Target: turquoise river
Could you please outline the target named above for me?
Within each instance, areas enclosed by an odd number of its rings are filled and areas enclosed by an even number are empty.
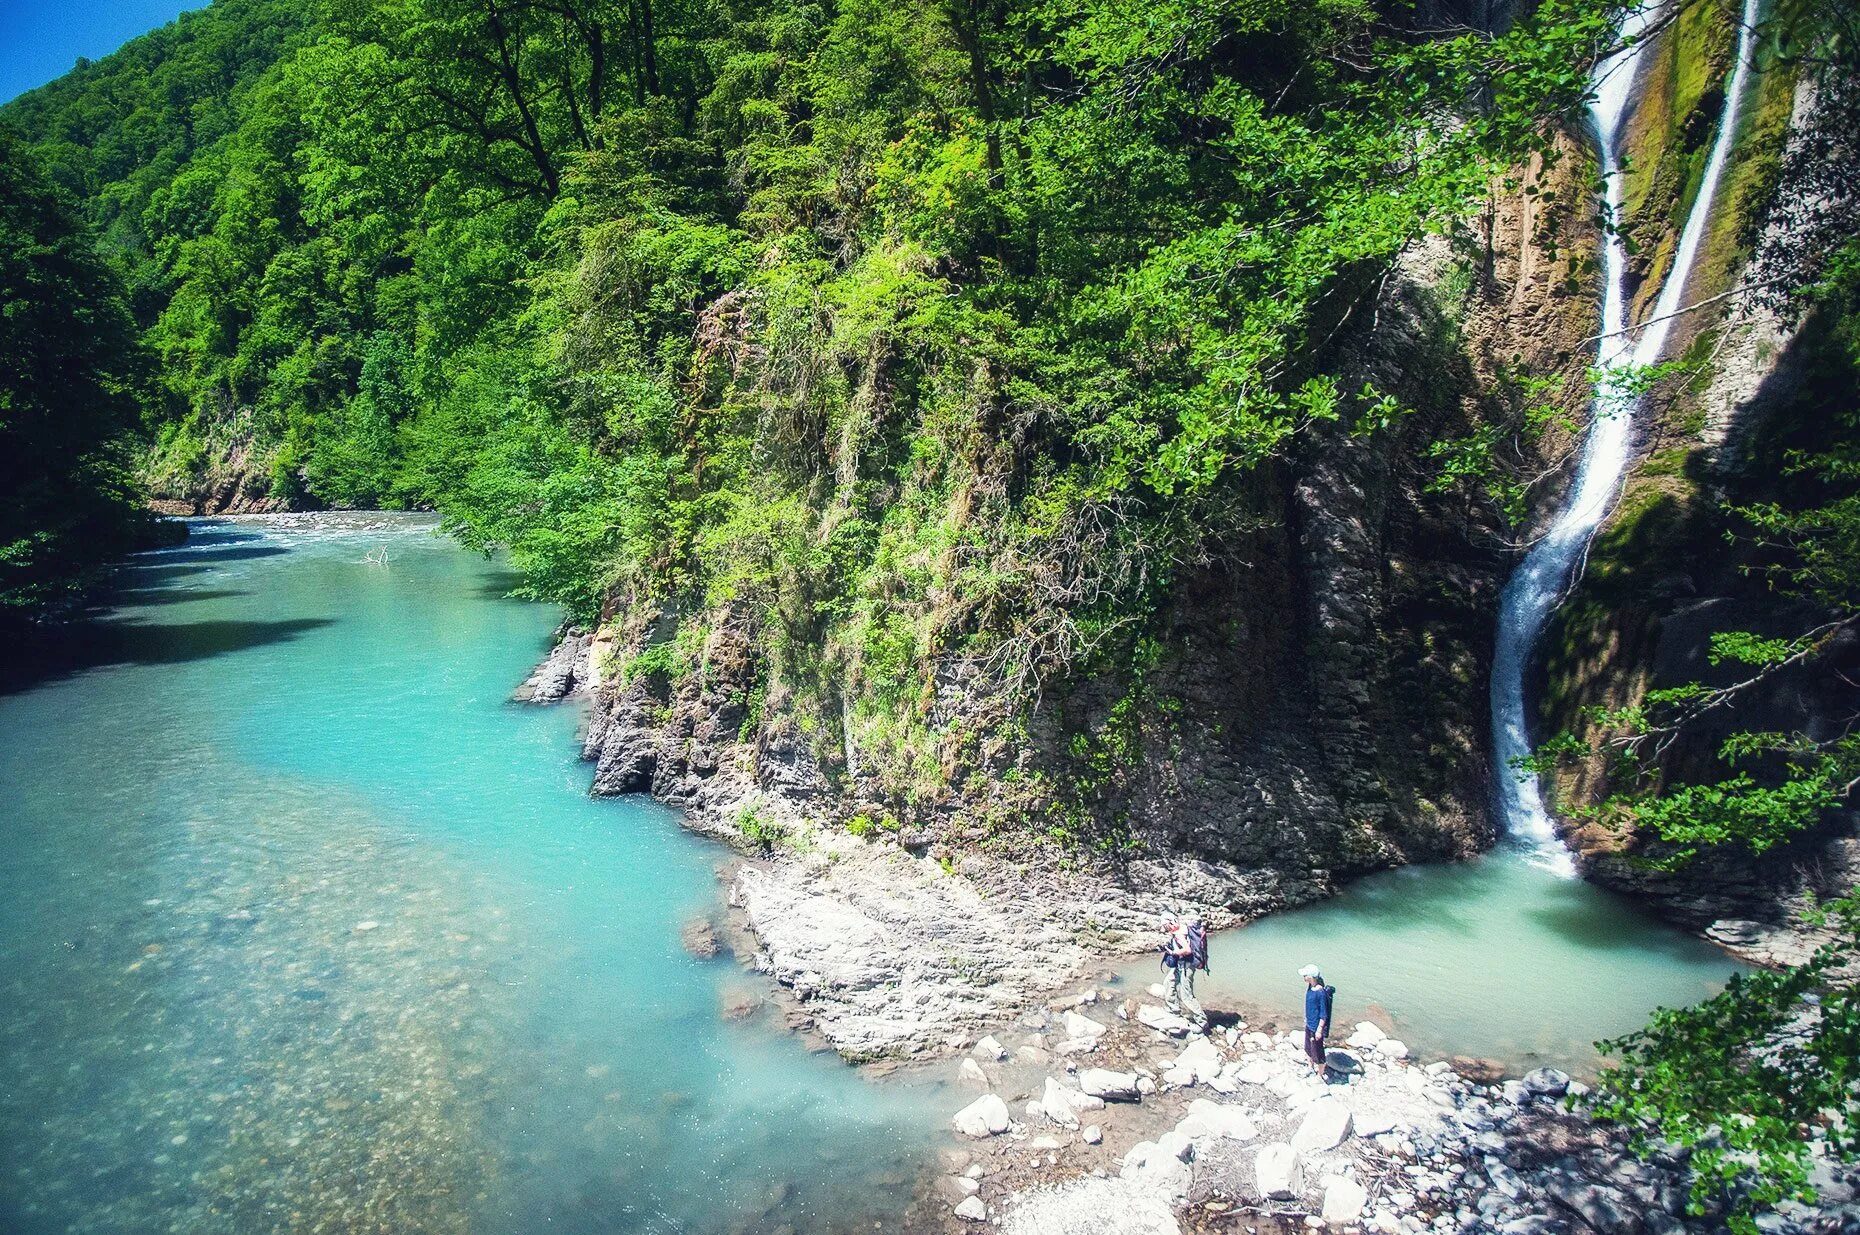
[[[680,947],[681,925],[717,908],[720,849],[681,830],[673,813],[646,800],[595,801],[576,751],[576,711],[505,702],[547,646],[555,614],[502,597],[510,576],[434,535],[430,519],[344,516],[197,524],[192,542],[127,571],[121,602],[56,674],[0,698],[0,818],[6,819],[7,883],[0,914],[0,1232],[762,1232],[870,1230],[902,1213],[942,1107],[931,1086],[871,1079],[786,1032],[772,1012],[733,1021],[720,1010],[758,992],[758,981],[725,958],[701,962]]]
[[[437,536],[427,517],[347,515],[197,521],[188,545],[136,559],[113,609],[79,630],[53,664],[12,669],[0,698],[0,811],[8,847],[0,920],[0,1232],[673,1232],[785,1235],[896,1228],[960,1093],[920,1073],[871,1077],[787,1032],[762,980],[726,957],[702,961],[680,946],[685,923],[720,911],[716,867],[728,857],[650,801],[590,799],[573,708],[520,707],[507,697],[547,647],[555,613],[506,598],[509,573]],[[1716,951],[1639,918],[1605,894],[1508,854],[1455,869],[1399,872],[1362,882],[1337,900],[1219,936],[1213,1001],[1280,1016],[1293,1009],[1297,965],[1316,959],[1339,987],[1339,1020],[1379,1014],[1421,1050],[1589,1066],[1591,1039],[1633,1027],[1652,1007],[1707,995],[1735,967]],[[1146,984],[1149,966],[1131,962],[1124,980]]]

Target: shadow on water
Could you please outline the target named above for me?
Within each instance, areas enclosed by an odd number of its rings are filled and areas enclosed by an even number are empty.
[[[132,606],[143,607],[188,602],[237,598],[251,594],[243,590],[181,589],[161,586],[124,589],[107,594],[99,615],[119,607]]]
[[[511,593],[522,581],[522,573],[512,570],[498,570],[489,573],[473,587],[473,593],[480,598],[491,599],[512,599]]]
[[[95,668],[136,665],[165,665],[199,661],[285,641],[333,622],[329,617],[269,621],[213,620],[195,622],[159,623],[105,619],[79,622],[37,634],[26,646],[14,648],[4,664],[0,664],[0,694],[14,693]]]
[[[259,559],[286,554],[289,550],[282,546],[262,544],[245,546],[194,545],[191,541],[189,547],[161,552],[159,561],[148,562],[148,566],[158,569],[174,564],[200,562],[210,565],[221,562]],[[142,563],[132,561],[126,566],[129,571],[142,569]]]
[[[1598,893],[1613,901],[1613,894],[1594,887],[1584,888],[1572,881],[1572,891],[1553,902],[1524,911],[1523,916],[1540,925],[1547,933],[1589,951],[1639,956],[1654,954],[1680,961],[1696,958],[1701,952],[1700,940],[1666,927],[1624,901],[1612,904],[1613,912],[1599,911],[1595,902]]]

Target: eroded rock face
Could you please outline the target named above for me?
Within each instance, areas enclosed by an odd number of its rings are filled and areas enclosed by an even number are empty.
[[[571,627],[558,632],[557,641],[547,657],[513,694],[515,701],[542,704],[555,703],[590,690],[595,685],[591,657],[593,633],[583,628]]]

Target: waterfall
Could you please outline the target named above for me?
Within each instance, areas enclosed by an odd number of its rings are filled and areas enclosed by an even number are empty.
[[[1573,875],[1574,861],[1558,838],[1542,801],[1537,776],[1516,771],[1511,761],[1532,751],[1523,680],[1548,619],[1579,572],[1589,541],[1610,509],[1630,455],[1634,394],[1606,374],[1620,366],[1636,368],[1658,363],[1711,216],[1717,189],[1728,161],[1751,64],[1759,0],[1744,0],[1735,61],[1725,91],[1723,111],[1707,167],[1660,294],[1638,339],[1625,323],[1625,247],[1612,228],[1604,234],[1602,329],[1595,362],[1602,374],[1592,401],[1591,422],[1571,489],[1548,532],[1533,546],[1506,585],[1500,600],[1491,681],[1491,704],[1500,816],[1504,829],[1542,866]],[[1613,224],[1622,218],[1619,134],[1645,45],[1642,37],[1659,12],[1658,2],[1643,5],[1623,22],[1621,49],[1598,63],[1592,77],[1594,97],[1590,105],[1603,177],[1606,215]]]

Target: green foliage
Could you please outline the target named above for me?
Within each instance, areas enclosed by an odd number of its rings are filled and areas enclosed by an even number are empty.
[[[895,834],[901,830],[901,823],[891,815],[881,814],[875,817],[864,811],[851,816],[846,825],[847,831],[854,836],[863,838],[880,834]]]
[[[94,253],[93,240],[43,176],[37,161],[6,128],[0,126],[0,628],[38,617],[81,596],[107,560],[145,542],[152,531],[132,475],[129,439],[148,407],[146,358],[137,344],[121,285]]]
[[[1807,1173],[1810,1129],[1847,1161],[1860,1155],[1860,985],[1831,978],[1860,960],[1860,902],[1851,898],[1829,905],[1824,914],[1838,923],[1838,934],[1810,962],[1790,969],[1733,976],[1723,992],[1689,1009],[1657,1011],[1646,1029],[1600,1045],[1618,1064],[1602,1072],[1594,1109],[1598,1115],[1636,1128],[1638,1149],[1650,1152],[1660,1140],[1692,1149],[1690,1210],[1697,1215],[1729,1200],[1729,1227],[1740,1235],[1756,1235],[1754,1216],[1785,1198],[1815,1204]]]
[[[780,844],[788,843],[791,838],[789,830],[784,824],[770,816],[756,803],[746,802],[739,809],[735,817],[735,823],[743,839],[751,845],[766,852]]]
[[[823,8],[794,0],[744,10],[710,0],[490,4],[483,0],[226,0],[8,107],[88,201],[175,403],[148,471],[182,494],[230,466],[258,470],[292,502],[438,506],[468,544],[509,546],[529,593],[591,617],[609,597],[735,604],[758,615],[771,669],[805,692],[813,679],[848,682],[854,736],[881,753],[900,793],[932,792],[938,746],[921,709],[928,664],[940,648],[965,647],[1013,691],[1123,649],[1183,558],[1248,518],[1244,479],[1314,423],[1386,429],[1402,411],[1372,388],[1351,393],[1307,356],[1406,243],[1449,220],[1578,97],[1613,14],[1605,0],[1555,0],[1503,35],[1421,36],[1358,0],[1150,6],[1140,22],[1115,3]]]

